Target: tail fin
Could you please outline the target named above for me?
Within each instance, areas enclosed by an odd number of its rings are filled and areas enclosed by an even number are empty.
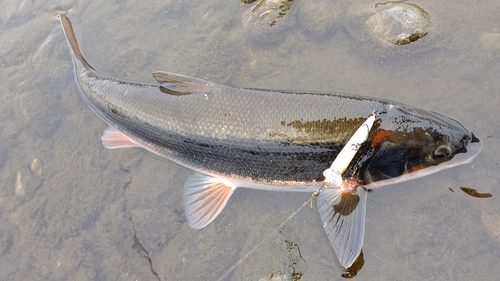
[[[68,17],[64,14],[60,14],[59,16],[62,27],[67,40],[71,48],[74,55],[74,59],[80,63],[81,65],[87,69],[95,71],[95,69],[86,61],[81,52],[76,39],[72,25],[72,24]]]

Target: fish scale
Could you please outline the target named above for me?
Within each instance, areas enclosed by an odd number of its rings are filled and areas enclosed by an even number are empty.
[[[134,83],[109,78],[96,72],[84,72],[77,77],[88,101],[108,124],[112,124],[132,138],[147,140],[148,143],[156,144],[154,151],[164,157],[182,159],[183,165],[202,168],[206,171],[237,175],[261,181],[322,181],[322,171],[329,167],[336,155],[347,141],[351,134],[336,134],[337,130],[355,132],[360,122],[340,122],[339,129],[331,129],[337,120],[364,119],[375,109],[384,110],[389,104],[384,101],[375,101],[369,98],[319,93],[298,93],[231,88],[215,84],[207,88],[205,92],[179,96],[164,94],[157,85]],[[315,126],[316,131],[308,132],[289,124],[313,122],[320,123],[328,120],[331,124]],[[325,133],[320,134],[323,143],[307,139],[309,135],[318,131]],[[330,110],[343,100],[347,101],[340,112]],[[315,109],[313,110],[289,110],[297,104]],[[381,123],[393,124],[389,118],[381,116]],[[348,111],[347,108],[357,108],[358,113],[354,114],[355,110]]]

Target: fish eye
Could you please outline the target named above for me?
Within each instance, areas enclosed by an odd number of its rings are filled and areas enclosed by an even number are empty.
[[[436,159],[443,159],[449,157],[452,153],[452,148],[446,145],[440,145],[433,153],[433,158]]]

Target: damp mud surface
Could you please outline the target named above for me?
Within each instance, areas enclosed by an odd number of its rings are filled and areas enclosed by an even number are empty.
[[[500,195],[499,191],[500,131],[498,109],[500,105],[500,28],[498,24],[498,1],[489,0],[478,3],[463,0],[443,2],[425,1],[414,2],[429,14],[432,24],[426,35],[409,44],[385,46],[366,29],[369,12],[375,9],[375,1],[292,1],[284,16],[258,9],[253,14],[257,31],[244,24],[259,1],[244,5],[239,0],[215,1],[170,1],[131,3],[104,1],[6,1],[0,2],[0,177],[0,280],[216,280],[223,276],[223,280],[344,280],[332,265],[333,253],[322,227],[316,208],[305,207],[232,270],[227,271],[273,231],[309,198],[310,194],[272,192],[238,189],[215,221],[202,230],[190,229],[184,216],[183,185],[191,171],[139,149],[106,150],[100,143],[100,137],[106,126],[81,100],[74,74],[71,56],[57,17],[59,12],[67,12],[74,23],[83,53],[92,66],[112,77],[154,83],[153,71],[166,71],[183,74],[237,87],[349,93],[393,100],[439,112],[460,121],[485,143],[483,152],[470,163],[418,179],[376,190],[368,194],[362,269],[357,268],[354,280],[495,280],[500,274]],[[459,187],[468,187],[492,197],[477,198],[460,191]],[[272,26],[259,24],[267,16],[274,16],[276,23]],[[268,0],[261,7],[273,8]]]

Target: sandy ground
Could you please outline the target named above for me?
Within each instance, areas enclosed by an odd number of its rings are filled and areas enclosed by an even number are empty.
[[[99,1],[7,1],[0,4],[0,280],[217,280],[309,198],[309,194],[278,193],[238,189],[220,216],[210,226],[198,231],[189,228],[184,217],[181,186],[191,171],[138,149],[105,150],[98,139],[106,126],[81,100],[74,78],[71,56],[57,19],[58,12],[67,12],[76,21],[82,49],[90,63],[97,69],[112,76],[153,83],[151,72],[161,70],[180,73],[239,87],[332,91],[386,98],[440,112],[461,121],[484,141],[484,150],[473,162],[420,179],[369,193],[364,249],[365,264],[356,280],[496,280],[500,274],[500,209],[498,188],[500,152],[500,128],[498,124],[500,103],[500,48],[499,1],[474,2],[463,0],[445,2],[424,0],[414,2],[431,14],[432,26],[427,36],[407,46],[383,46],[364,27],[367,12],[375,6],[373,1],[308,1],[296,0],[283,21],[273,29],[251,30],[244,24],[252,5],[239,4],[238,0],[125,2]],[[268,239],[222,280],[341,280],[331,263],[333,255],[315,209],[307,207]],[[469,187],[494,196],[488,199],[474,198],[462,192],[459,187]]]

